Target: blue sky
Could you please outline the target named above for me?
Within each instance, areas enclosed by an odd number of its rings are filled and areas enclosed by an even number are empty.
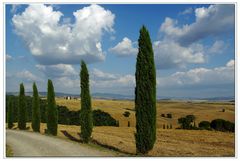
[[[21,82],[25,84],[26,91],[32,91],[32,82],[36,82],[40,91],[46,91],[47,79],[52,79],[57,92],[80,93],[79,82],[80,60],[84,59],[88,64],[90,76],[91,92],[112,93],[127,95],[133,95],[135,84],[135,68],[138,45],[139,30],[143,24],[148,28],[153,46],[157,71],[157,97],[207,97],[234,96],[234,24],[234,5],[184,4],[150,4],[135,5],[125,4],[112,5],[108,4],[83,5],[79,4],[49,5],[40,4],[36,5],[9,5],[6,8],[6,88],[8,92],[17,91]]]

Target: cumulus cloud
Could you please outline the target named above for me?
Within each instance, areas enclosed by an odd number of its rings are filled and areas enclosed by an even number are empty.
[[[136,49],[138,48],[134,47],[134,43],[129,39],[130,38],[124,37],[122,41],[118,43],[115,47],[109,49],[109,51],[117,55],[118,56],[125,56],[136,55],[138,50]]]
[[[78,76],[78,72],[74,69],[72,65],[65,64],[49,65],[38,65],[40,64],[36,65],[36,68],[41,71],[48,77],[59,77],[74,76]]]
[[[105,60],[105,56],[104,51],[102,51],[101,43],[101,39],[104,33],[106,32],[110,33],[114,31],[113,27],[114,23],[115,15],[109,11],[98,5],[91,5],[87,7],[80,9],[73,13],[76,22],[70,25],[65,23],[61,24],[60,20],[63,15],[60,11],[55,11],[52,6],[48,6],[41,4],[31,4],[20,14],[15,14],[12,19],[13,24],[15,28],[15,32],[21,37],[22,37],[33,56],[37,59],[40,64],[48,65],[59,64],[79,64],[80,59],[84,59],[88,63],[92,63]]]
[[[13,57],[11,55],[7,54],[6,57],[7,62],[8,61],[13,59]]]
[[[160,78],[157,79],[157,83],[159,87],[177,87],[198,86],[217,86],[221,88],[225,88],[224,87],[223,85],[228,84],[234,84],[234,60],[230,60],[225,66],[213,68],[214,69],[202,68],[197,68],[184,72],[177,72],[169,76]]]
[[[33,74],[29,71],[28,70],[24,70],[16,74],[17,77],[23,80],[30,81],[41,81],[41,79],[37,77],[37,76]]]
[[[191,24],[186,24],[180,27],[178,24],[177,20],[172,19],[168,17],[166,18],[164,22],[161,26],[160,29],[160,33],[163,33],[165,36],[165,38],[170,38],[180,43],[181,45],[186,46],[199,40],[205,38],[209,36],[215,36],[228,33],[228,32],[233,31],[234,27],[234,5],[230,4],[218,4],[214,5],[210,5],[210,6],[206,8],[207,7],[196,8],[195,11],[195,15],[196,21]]]
[[[153,43],[153,47],[155,56],[155,62],[157,69],[161,69],[180,68],[184,67],[188,64],[198,64],[203,63],[207,60],[206,59],[204,55],[204,50],[202,45],[200,44],[192,44],[192,45],[188,47],[184,47],[173,41],[168,41],[162,40],[164,41],[157,41]]]

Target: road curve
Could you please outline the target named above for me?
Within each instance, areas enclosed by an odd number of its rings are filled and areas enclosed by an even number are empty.
[[[75,142],[69,141],[62,139],[56,137],[43,135],[38,133],[25,131],[11,130],[6,130],[6,141],[8,145],[12,148],[14,155],[15,156],[20,156],[29,157],[36,156],[40,157],[45,156],[49,157],[68,156],[111,156],[114,155],[110,152],[101,151],[97,149]]]

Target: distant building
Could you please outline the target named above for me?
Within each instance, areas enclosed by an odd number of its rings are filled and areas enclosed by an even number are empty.
[[[66,96],[66,100],[71,100],[72,99],[71,96]]]

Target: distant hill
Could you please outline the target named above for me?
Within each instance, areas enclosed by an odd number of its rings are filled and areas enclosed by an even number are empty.
[[[229,101],[233,102],[235,101],[235,97],[234,96],[220,97],[215,97],[203,98],[179,97],[172,97],[162,96],[157,98],[159,99],[157,100],[189,100],[189,101],[193,100],[216,101]],[[132,100],[134,99],[134,95],[124,95],[120,94],[106,93],[93,93],[92,96],[93,98],[104,99],[108,99],[125,100]],[[64,97],[68,96],[75,97],[80,97],[80,94],[73,94],[57,92],[56,91],[55,96],[60,97]],[[7,95],[17,95],[20,93],[16,92],[7,92]],[[39,95],[43,97],[47,96],[47,92],[39,92]],[[32,96],[32,92],[26,92],[25,95],[30,96]]]

